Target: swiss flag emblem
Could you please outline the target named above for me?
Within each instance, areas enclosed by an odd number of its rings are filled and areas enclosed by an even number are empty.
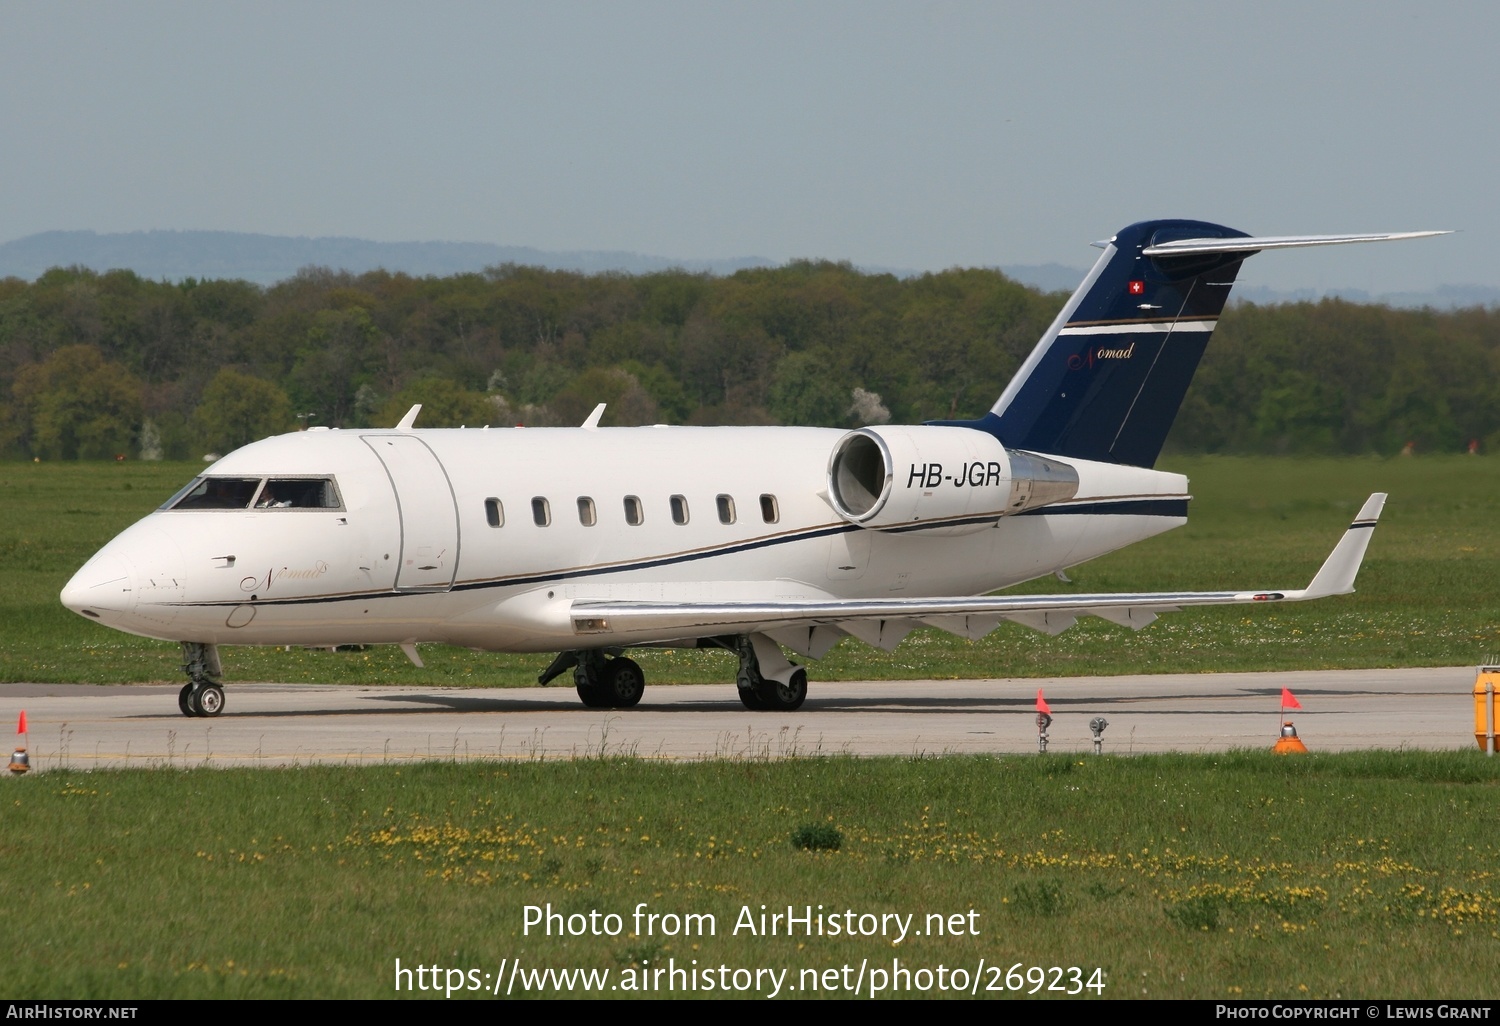
[[[1145,284],[1143,280],[1134,280],[1129,282],[1128,287],[1129,294],[1134,296],[1143,295],[1145,290]]]

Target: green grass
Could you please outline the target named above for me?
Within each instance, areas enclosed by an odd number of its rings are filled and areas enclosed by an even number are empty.
[[[7,912],[8,957],[0,961],[0,992],[12,997],[386,997],[394,995],[395,963],[493,971],[516,957],[528,968],[625,969],[690,964],[804,971],[854,966],[891,967],[1064,966],[1103,970],[1104,997],[1498,997],[1500,952],[1500,764],[1474,752],[1319,755],[1289,758],[1244,752],[1215,756],[880,759],[818,758],[677,765],[625,759],[277,770],[56,772],[8,781],[0,792],[0,904]],[[905,939],[733,935],[741,910],[791,906],[838,912],[960,915],[964,935]],[[622,916],[619,937],[523,934],[524,907],[550,905],[557,912]],[[629,935],[639,902],[658,913],[713,913],[715,936]]]
[[[1072,570],[1070,586],[1049,577],[1024,587],[1035,592],[1299,587],[1305,584],[1366,496],[1377,489],[1392,494],[1353,596],[1275,609],[1210,609],[1171,614],[1138,633],[1090,617],[1055,639],[1008,623],[978,644],[923,629],[892,655],[846,640],[814,668],[814,679],[1021,676],[1468,664],[1500,651],[1500,603],[1494,599],[1500,543],[1500,461],[1482,457],[1293,459],[1181,457],[1164,460],[1162,468],[1189,474],[1195,498],[1188,526]],[[0,531],[0,681],[108,683],[179,680],[177,647],[108,631],[61,608],[56,596],[72,572],[119,530],[155,507],[200,468],[197,464],[0,464],[0,485],[6,498]],[[429,668],[417,671],[394,647],[351,653],[242,649],[226,651],[226,674],[236,680],[498,686],[530,685],[547,659],[534,656],[489,655],[432,645],[422,651]],[[653,684],[722,681],[732,673],[732,661],[720,653],[645,651],[638,657]]]

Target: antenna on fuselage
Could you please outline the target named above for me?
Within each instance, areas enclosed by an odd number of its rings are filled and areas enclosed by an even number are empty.
[[[413,429],[415,421],[422,408],[422,404],[414,404],[395,426],[394,430],[404,431]]]
[[[606,403],[599,403],[583,423],[581,427],[587,430],[594,430],[598,428],[601,419],[607,405]]]

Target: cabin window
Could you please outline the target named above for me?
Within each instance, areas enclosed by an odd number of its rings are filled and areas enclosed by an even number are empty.
[[[719,494],[716,500],[718,516],[721,523],[727,525],[735,523],[736,519],[735,505],[732,496],[725,494]]]
[[[627,524],[631,526],[640,526],[643,522],[643,506],[638,496],[629,495],[624,497],[624,511]]]
[[[689,512],[686,498],[681,495],[672,495],[670,501],[671,511],[673,522],[678,525],[686,525],[689,520]]]
[[[771,494],[762,494],[759,498],[762,518],[765,523],[772,524],[779,522],[779,509],[776,497]]]
[[[584,526],[589,527],[595,526],[597,518],[595,504],[591,497],[578,497],[577,506],[580,523]]]
[[[536,526],[543,527],[549,526],[551,521],[550,505],[547,499],[543,497],[534,497],[531,501],[533,520]]]
[[[205,478],[197,478],[170,500],[163,508],[178,510],[247,509],[263,483],[261,478]]]
[[[487,523],[493,528],[503,527],[504,522],[504,514],[502,502],[497,498],[492,497],[485,500],[485,510]]]

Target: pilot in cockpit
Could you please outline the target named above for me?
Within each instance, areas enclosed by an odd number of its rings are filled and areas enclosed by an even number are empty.
[[[278,490],[273,482],[268,482],[262,491],[259,499],[256,503],[256,508],[260,509],[273,508],[286,508],[292,505],[291,499],[278,493]]]

